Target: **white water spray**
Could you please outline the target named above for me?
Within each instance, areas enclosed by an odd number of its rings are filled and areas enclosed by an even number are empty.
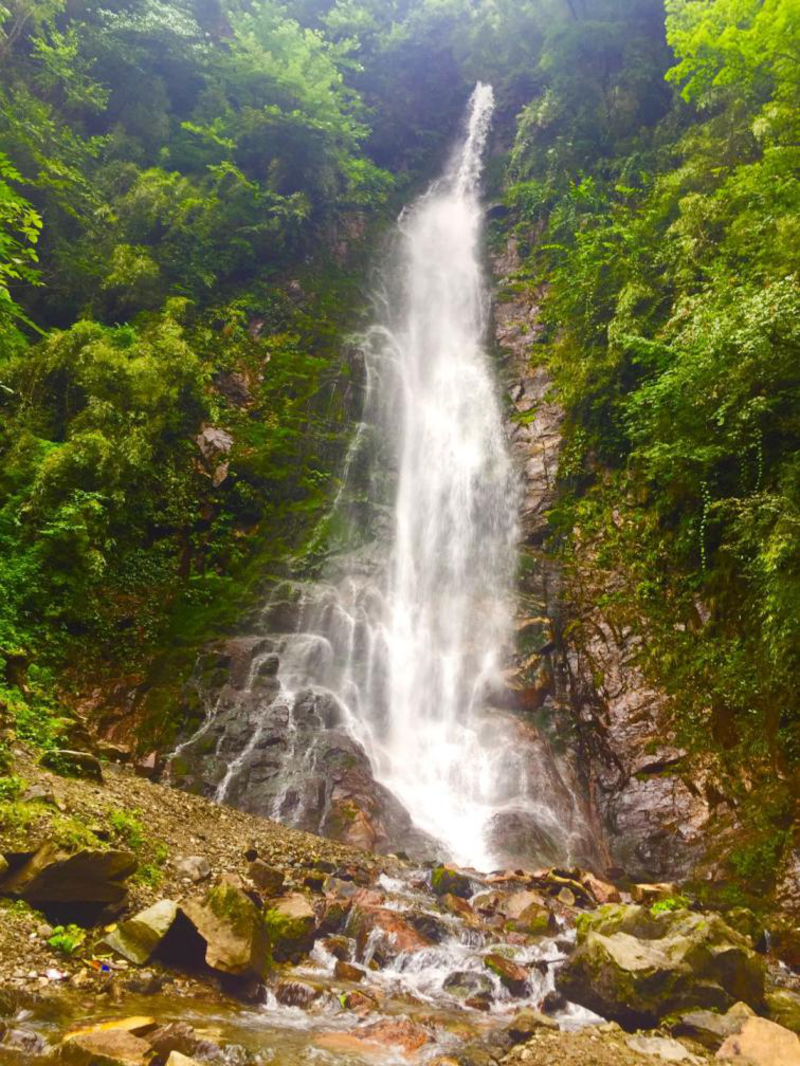
[[[478,193],[482,154],[493,108],[492,88],[480,84],[472,97],[467,132],[444,177],[401,220],[400,258],[395,282],[398,291],[387,300],[388,319],[370,332],[368,351],[396,454],[398,482],[394,513],[394,538],[386,591],[383,640],[387,662],[387,722],[383,734],[368,746],[379,778],[401,799],[417,825],[442,841],[455,857],[481,865],[490,862],[484,841],[484,825],[498,805],[496,764],[500,754],[482,714],[508,647],[518,503],[514,473],[507,449],[502,416],[485,347],[487,299],[480,261],[482,216]]]

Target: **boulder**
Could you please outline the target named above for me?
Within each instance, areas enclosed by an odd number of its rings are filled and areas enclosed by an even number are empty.
[[[703,1061],[676,1040],[658,1035],[637,1034],[627,1038],[626,1043],[632,1050],[661,1060],[665,1062],[694,1064],[700,1065]]]
[[[543,900],[537,893],[529,891],[515,893],[503,904],[503,911],[511,921],[513,928],[518,931],[537,936],[542,936],[555,933],[559,927],[554,914],[544,904]]]
[[[484,965],[499,978],[501,982],[513,995],[518,996],[524,995],[527,990],[528,972],[525,968],[504,956],[497,953],[491,953],[484,957]]]
[[[134,964],[141,965],[148,961],[173,924],[178,912],[178,905],[170,900],[161,900],[132,917],[106,936],[101,943]]]
[[[744,1021],[755,1013],[745,1004],[737,1002],[725,1015],[703,1010],[685,1012],[671,1027],[671,1031],[677,1036],[687,1037],[713,1051],[719,1048],[728,1037],[740,1031]]]
[[[407,1054],[413,1053],[432,1040],[431,1035],[427,1030],[407,1019],[398,1018],[379,1021],[359,1031],[359,1037],[368,1042],[384,1047],[399,1048]]]
[[[619,890],[613,885],[597,877],[590,872],[584,872],[580,878],[581,884],[590,891],[595,898],[598,904],[617,903],[621,902],[621,896]]]
[[[450,893],[446,893],[441,897],[440,902],[443,908],[450,913],[460,918],[468,925],[473,928],[477,928],[482,925],[481,921],[468,901]]]
[[[219,1046],[200,1035],[186,1022],[171,1022],[158,1028],[147,1034],[147,1041],[155,1052],[158,1061],[169,1060],[169,1056],[175,1052],[191,1060],[195,1056],[209,1062],[219,1057]]]
[[[440,943],[451,936],[451,929],[447,922],[440,917],[422,909],[413,909],[405,912],[404,916],[407,923],[429,942]]]
[[[279,895],[283,888],[284,882],[284,875],[282,871],[269,865],[262,860],[256,859],[248,866],[248,876],[255,885],[269,897],[274,897]]]
[[[339,935],[335,935],[323,938],[320,942],[323,948],[336,959],[346,961],[350,959],[352,952],[355,947],[354,941],[350,938]]]
[[[57,807],[57,801],[52,788],[42,784],[34,784],[27,788],[22,794],[20,798],[21,802],[26,803],[31,803],[38,802],[50,806]]]
[[[234,976],[263,978],[269,967],[269,943],[264,919],[252,900],[239,889],[229,884],[220,884],[210,890],[202,900],[194,900],[182,905],[183,911],[206,942],[205,961],[213,968]]]
[[[306,1009],[323,995],[323,990],[319,987],[308,982],[291,979],[282,979],[275,984],[273,990],[276,999],[281,1005]]]
[[[265,911],[264,918],[270,949],[275,960],[280,962],[297,960],[312,949],[316,925],[315,912],[308,899],[300,893],[293,893],[282,899],[270,901]]]
[[[723,1012],[740,1000],[758,1009],[764,1000],[764,962],[751,948],[748,940],[714,914],[700,915],[682,909],[653,915],[643,907],[607,905],[578,922],[578,948],[556,976],[557,986],[568,998],[624,1025],[648,1026],[673,1013],[701,1007]]]
[[[339,998],[340,1005],[345,1009],[352,1010],[360,1014],[367,1014],[374,1010],[379,1006],[378,1001],[374,996],[359,990],[344,992]]]
[[[45,752],[40,761],[42,766],[58,774],[65,776],[81,778],[101,783],[103,779],[102,767],[98,758],[89,752],[58,749]]]
[[[135,872],[138,864],[135,855],[129,851],[90,849],[86,848],[70,853],[51,843],[46,843],[2,884],[2,893],[20,898],[30,903],[115,903],[123,899],[126,893],[125,879]]]
[[[353,905],[348,919],[346,930],[349,935],[355,937],[358,957],[365,962],[374,960],[380,963],[403,953],[410,954],[431,947],[431,942],[417,931],[408,921],[396,911],[365,902]]]
[[[473,895],[472,883],[469,877],[454,868],[443,865],[439,865],[434,868],[431,874],[431,886],[434,893],[438,896],[444,896],[448,894],[464,899],[468,899]]]
[[[758,1017],[747,1018],[738,1033],[727,1038],[715,1055],[718,1060],[749,1066],[800,1066],[800,1040],[796,1034],[766,1019]]]
[[[195,883],[201,882],[207,879],[211,874],[211,867],[207,859],[202,856],[183,856],[175,859],[173,865],[178,875],[188,879]]]
[[[662,900],[671,898],[676,896],[678,891],[676,884],[671,882],[663,882],[659,883],[651,883],[633,884],[630,889],[631,897],[635,903],[641,903],[649,905]]]
[[[69,1066],[149,1066],[156,1054],[145,1040],[122,1028],[109,1029],[83,1032],[66,1037],[59,1049],[59,1060]]]
[[[197,1060],[187,1056],[178,1051],[174,1051],[170,1053],[165,1065],[166,1066],[200,1066]]]

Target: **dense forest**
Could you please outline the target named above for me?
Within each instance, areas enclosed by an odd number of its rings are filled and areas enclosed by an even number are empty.
[[[66,707],[96,686],[145,677],[167,655],[171,683],[188,671],[196,648],[255,602],[263,577],[291,566],[316,567],[331,541],[325,520],[359,404],[361,365],[350,336],[364,314],[363,280],[386,226],[438,170],[476,80],[492,83],[498,107],[486,180],[490,245],[516,239],[522,258],[515,286],[542,290],[544,329],[534,356],[549,367],[567,419],[559,502],[549,515],[551,539],[567,573],[591,559],[598,572],[614,575],[605,592],[641,634],[641,667],[669,696],[673,727],[684,746],[721,765],[755,834],[733,857],[743,880],[774,870],[792,841],[792,786],[800,756],[796,686],[800,659],[800,495],[798,355],[798,6],[794,0],[121,0],[5,0],[0,5],[0,695],[7,751],[15,735],[40,748],[57,747]]]
[[[640,1066],[658,1061],[775,1066],[800,1064],[800,843],[798,832],[800,624],[800,194],[800,3],[789,0],[0,0],[0,1063],[141,1066],[411,1063],[450,1066]]]

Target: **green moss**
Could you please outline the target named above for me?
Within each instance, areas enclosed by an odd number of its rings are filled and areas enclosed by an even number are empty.
[[[29,802],[0,802],[0,840],[5,849],[18,851],[31,850],[46,839],[69,852],[84,847],[106,849],[110,846],[95,834],[84,822],[75,817],[62,814],[46,804],[37,801]]]
[[[685,896],[677,896],[673,897],[667,897],[654,903],[650,908],[650,913],[654,918],[663,913],[666,913],[685,908],[689,906],[690,900]]]
[[[145,830],[138,817],[139,811],[134,812],[117,809],[113,809],[108,813],[108,818],[117,841],[137,853],[141,850],[145,842]]]

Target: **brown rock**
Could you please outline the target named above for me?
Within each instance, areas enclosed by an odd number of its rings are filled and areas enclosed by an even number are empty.
[[[350,938],[342,936],[332,936],[323,939],[321,942],[322,947],[337,959],[346,961],[349,959],[354,943]]]
[[[359,967],[344,960],[338,960],[335,966],[334,973],[335,979],[358,983],[365,977],[365,971]]]
[[[461,898],[450,893],[448,893],[441,897],[440,901],[444,909],[460,918],[473,928],[477,928],[482,924],[478,916],[469,902]]]
[[[284,881],[284,875],[282,871],[269,865],[262,860],[256,859],[248,866],[248,876],[253,883],[269,897],[277,897],[283,889]]]
[[[581,883],[591,892],[599,904],[613,903],[617,903],[621,902],[621,896],[619,890],[613,885],[597,877],[590,872],[585,872],[580,879]]]
[[[322,989],[307,982],[297,980],[285,979],[277,982],[274,989],[275,998],[283,1005],[305,1009],[322,995]]]
[[[716,1058],[725,1062],[739,1063],[743,1066],[800,1066],[800,1040],[797,1035],[774,1023],[759,1017],[751,1017],[745,1021],[739,1033],[727,1038],[716,1054]]]
[[[497,953],[491,953],[484,958],[484,965],[499,977],[503,985],[514,995],[523,995],[527,989],[528,971],[518,964]]]
[[[417,1051],[432,1039],[428,1031],[406,1019],[390,1019],[378,1022],[361,1030],[360,1035],[365,1041],[385,1047],[399,1047],[407,1054]]]
[[[205,959],[210,967],[235,976],[263,977],[268,969],[269,959],[267,931],[262,916],[251,899],[239,889],[225,884],[220,884],[208,892],[202,901],[196,900],[183,905],[183,911],[207,943]]]
[[[4,894],[20,897],[30,903],[108,903],[121,901],[126,893],[125,879],[135,872],[138,864],[133,852],[114,850],[82,849],[71,854],[49,842],[42,845],[35,854],[3,884]]]
[[[60,1061],[71,1066],[147,1066],[155,1058],[155,1053],[146,1041],[121,1028],[82,1033],[67,1037],[62,1043],[59,1050]]]
[[[370,1012],[378,1007],[378,1001],[372,996],[360,990],[356,990],[343,994],[340,999],[342,1006],[359,1014],[365,1014]]]
[[[173,1022],[158,1028],[147,1034],[147,1041],[158,1056],[159,1061],[169,1057],[174,1052],[190,1058],[195,1055],[201,1055],[213,1053],[217,1046],[210,1041],[200,1037],[192,1027],[184,1022]]]
[[[678,891],[676,884],[664,882],[665,883],[641,884],[634,884],[631,888],[631,896],[634,902],[647,904],[651,904],[663,899],[674,897]]]
[[[374,945],[377,938],[378,948],[390,958],[404,952],[411,953],[430,947],[431,942],[420,934],[398,913],[385,908],[368,905],[359,905],[352,908],[347,926],[347,932],[355,937],[359,957],[363,958],[371,934],[376,934],[371,941]]]

